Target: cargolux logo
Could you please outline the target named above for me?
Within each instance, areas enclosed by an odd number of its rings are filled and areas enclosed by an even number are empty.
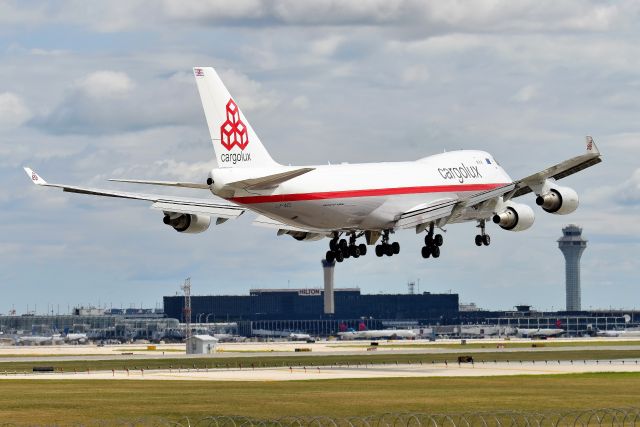
[[[460,167],[446,168],[439,168],[438,171],[443,178],[452,180],[457,179],[459,183],[464,183],[465,179],[470,178],[482,178],[477,166],[473,166],[469,167],[461,163]]]
[[[240,118],[239,110],[234,101],[231,98],[226,105],[226,121],[220,126],[220,135],[221,143],[229,152],[234,146],[238,146],[242,151],[246,148],[249,142],[247,128]]]

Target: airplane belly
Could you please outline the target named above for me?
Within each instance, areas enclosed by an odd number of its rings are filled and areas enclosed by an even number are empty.
[[[395,222],[400,215],[418,205],[447,196],[456,197],[455,194],[437,193],[439,194],[411,194],[388,196],[378,196],[328,199],[254,204],[248,205],[252,210],[282,222],[296,227],[331,231],[356,229],[363,230],[381,230],[393,228]]]
[[[255,204],[249,205],[250,208],[262,214],[290,225],[305,228],[329,230],[356,229],[362,229],[363,224],[371,222],[371,214],[386,202],[384,197],[366,197],[364,198],[356,198],[313,200]],[[374,222],[381,222],[388,223],[394,217],[386,217]]]

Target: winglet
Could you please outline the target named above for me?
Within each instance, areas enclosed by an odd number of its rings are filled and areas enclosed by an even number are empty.
[[[47,185],[47,182],[35,172],[31,169],[27,167],[24,167],[24,169],[27,174],[34,183],[34,184],[39,185]]]
[[[586,149],[588,153],[599,155],[600,154],[599,150],[596,145],[591,136],[586,136]]]

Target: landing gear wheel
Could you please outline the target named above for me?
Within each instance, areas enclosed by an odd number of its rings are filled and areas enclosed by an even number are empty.
[[[435,234],[433,241],[435,245],[439,247],[443,245],[443,237],[441,234],[437,234],[436,236]]]
[[[329,250],[326,254],[326,261],[329,263],[333,263],[335,260],[336,259],[335,254],[333,251]]]
[[[385,254],[390,257],[391,256],[394,254],[393,247],[393,246],[389,244],[385,244],[384,246]]]
[[[335,260],[339,263],[343,262],[344,258],[343,253],[339,251],[335,253]]]
[[[431,253],[433,257],[434,258],[438,258],[440,255],[440,248],[437,246],[435,246],[431,248]]]
[[[486,234],[482,236],[482,242],[485,246],[489,246],[491,241],[490,236]]]
[[[350,246],[349,247],[349,253],[351,257],[358,258],[360,255],[360,251],[358,246],[356,245],[352,245]]]
[[[367,245],[365,244],[361,244],[358,246],[360,253],[361,257],[362,256],[366,255],[367,251]]]
[[[342,253],[344,259],[348,259],[350,256],[350,251],[348,246],[344,248],[343,249],[342,247],[340,251],[338,251]]]
[[[475,240],[475,244],[478,246],[482,246],[483,244],[483,237],[480,235],[476,235]]]
[[[343,252],[347,251],[349,246],[346,240],[347,239],[341,239],[339,242],[339,247]]]
[[[431,234],[427,234],[424,239],[425,245],[425,246],[430,247],[428,246],[433,246],[434,240],[432,235]]]
[[[338,243],[337,240],[333,239],[329,241],[331,242],[330,243],[329,246],[331,251],[337,252],[338,247]]]
[[[390,245],[392,249],[394,255],[399,254],[400,250],[400,246],[398,242],[394,242]]]
[[[384,253],[382,245],[376,245],[375,250],[376,255],[377,257],[381,257],[385,254]]]
[[[426,246],[424,246],[421,251],[422,257],[425,258],[425,259],[430,257],[431,255],[431,251],[430,247]]]

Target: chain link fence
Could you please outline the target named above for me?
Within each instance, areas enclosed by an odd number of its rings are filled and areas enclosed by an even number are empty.
[[[141,427],[145,426],[164,427],[585,427],[589,426],[616,427],[640,426],[640,408],[613,408],[566,412],[516,412],[512,411],[496,412],[476,412],[448,414],[402,413],[390,413],[365,417],[294,416],[275,419],[260,419],[238,416],[214,416],[199,418],[185,418],[175,421],[162,418],[144,418],[128,420],[98,421],[87,423],[59,424],[54,422],[47,425],[68,425],[76,427],[90,426],[95,427]],[[20,424],[0,423],[0,427],[18,427]]]

